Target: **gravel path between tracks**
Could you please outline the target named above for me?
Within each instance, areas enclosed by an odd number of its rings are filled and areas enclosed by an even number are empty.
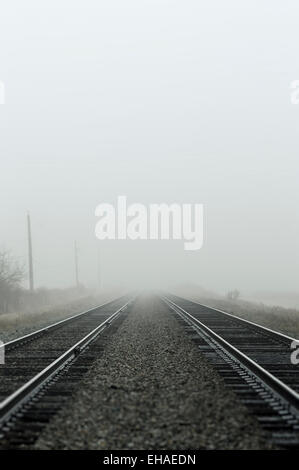
[[[152,297],[144,297],[137,300],[128,316],[109,341],[101,357],[84,377],[78,390],[69,405],[60,412],[45,429],[35,445],[35,449],[135,449],[174,449],[266,449],[270,447],[265,441],[263,432],[232,392],[227,389],[220,377],[201,354],[196,345],[178,322],[176,318],[159,299]]]

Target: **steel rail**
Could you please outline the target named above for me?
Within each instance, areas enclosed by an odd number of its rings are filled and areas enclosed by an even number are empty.
[[[15,339],[3,344],[2,347],[6,350],[10,350],[23,344],[29,341],[36,339],[54,329],[64,325],[73,321],[81,317],[90,313],[96,309],[101,308],[110,304],[121,298],[122,297],[118,297],[118,298],[111,300],[80,313],[71,316],[67,318],[51,324]]]
[[[42,387],[58,373],[62,369],[72,361],[107,327],[124,311],[133,300],[132,298],[121,307],[103,322],[95,328],[88,334],[65,352],[58,358],[50,364],[26,383],[0,403],[0,426],[3,426],[25,403],[36,395]]]
[[[207,336],[211,338],[223,347],[233,357],[240,363],[247,368],[250,373],[256,376],[282,400],[286,402],[287,404],[296,415],[299,415],[299,394],[294,390],[272,374],[237,348],[231,344],[188,312],[167,297],[162,296],[161,298],[170,308],[183,317],[188,318],[193,326],[204,332]]]
[[[295,338],[287,335],[278,331],[274,330],[270,328],[256,323],[238,316],[214,307],[208,306],[210,305],[203,304],[194,300],[191,300],[184,297],[180,298],[184,300],[212,310],[223,314],[233,319],[237,319],[239,321],[255,327],[262,330],[281,338],[292,342],[294,341],[298,341],[299,340]],[[179,296],[174,296],[177,297]]]

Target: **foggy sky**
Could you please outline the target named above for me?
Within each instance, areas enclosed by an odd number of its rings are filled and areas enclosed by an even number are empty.
[[[2,2],[0,18],[0,79],[6,85],[6,104],[0,106],[0,245],[9,248],[21,259],[27,261],[26,228],[26,210],[31,212],[36,285],[54,287],[74,284],[73,242],[76,238],[79,248],[80,280],[89,286],[97,283],[97,254],[100,249],[102,283],[162,284],[192,280],[208,288],[224,291],[237,286],[241,291],[258,290],[298,291],[298,180],[299,106],[291,105],[289,84],[299,78],[298,31],[299,6],[297,1],[179,0],[50,0],[8,0]],[[94,235],[96,206],[102,202],[115,203],[118,195],[126,195],[130,203],[204,203],[206,213],[205,241],[201,251],[185,252],[181,242],[98,242]]]

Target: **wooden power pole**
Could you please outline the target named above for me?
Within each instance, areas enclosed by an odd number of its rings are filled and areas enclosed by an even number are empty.
[[[98,290],[101,291],[102,287],[102,276],[101,261],[101,257],[100,246],[98,249],[97,264],[97,268],[98,286]]]
[[[78,252],[77,243],[75,240],[74,245],[74,250],[75,268],[75,272],[76,286],[79,287],[79,281],[78,264]]]
[[[31,226],[31,222],[30,215],[31,214],[27,213],[27,220],[28,240],[28,251],[29,271],[29,288],[32,293],[34,290],[34,285],[33,266],[33,262],[32,245]]]

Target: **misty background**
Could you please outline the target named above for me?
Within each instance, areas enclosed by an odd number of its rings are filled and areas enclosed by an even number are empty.
[[[56,0],[40,2],[36,0],[12,0],[2,2],[0,18],[0,80],[5,83],[6,103],[0,106],[0,246],[10,249],[15,256],[27,263],[26,212],[31,213],[35,286],[66,287],[74,285],[74,239],[78,242],[79,277],[84,286],[98,286],[98,264],[102,287],[120,284],[126,286],[160,286],[192,282],[217,292],[238,288],[243,295],[263,300],[267,295],[298,300],[298,234],[298,178],[299,106],[291,105],[289,82],[299,78],[298,45],[299,2],[217,0],[202,1],[130,0]],[[129,203],[204,203],[206,213],[205,239],[201,251],[184,251],[182,241],[99,242],[95,237],[95,207],[102,202],[116,203],[117,195],[126,195]]]

